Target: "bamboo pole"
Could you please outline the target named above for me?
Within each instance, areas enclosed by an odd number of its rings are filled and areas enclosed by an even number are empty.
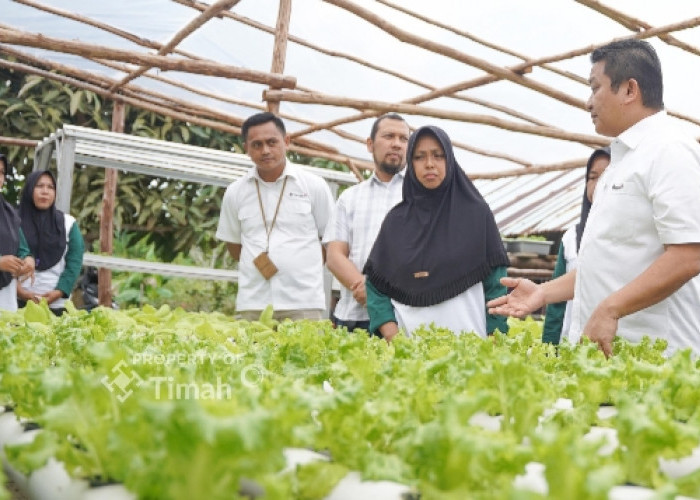
[[[451,140],[453,146],[481,156],[500,159],[520,165],[528,168],[532,166],[532,164],[525,160],[503,153],[481,149],[456,140]]]
[[[401,102],[416,104],[457,92],[478,87],[498,81],[500,77],[493,75],[487,75],[470,80],[464,81],[407,99]],[[538,66],[546,63],[559,61],[587,54],[598,48],[610,43],[609,41],[562,53],[532,60],[508,67],[514,71],[523,71],[529,64]],[[643,39],[674,31],[692,28],[700,24],[700,16],[689,20],[656,28],[629,36],[614,39],[614,40],[633,39]],[[337,119],[310,127],[302,130],[299,134],[304,134],[377,116],[379,113],[366,112]],[[685,119],[689,117],[683,117],[669,110],[669,114]],[[690,121],[696,123],[691,117]]]
[[[22,3],[81,22],[88,24],[125,38],[135,43],[153,48],[161,48],[162,45],[142,39],[125,31],[117,29],[109,25],[63,11],[42,5],[29,0],[14,0]],[[325,54],[346,58],[382,72],[398,77],[433,91],[435,87],[386,69],[350,55],[329,51],[298,38],[288,35],[289,39]],[[146,74],[146,77],[161,81],[195,93],[227,102],[262,110],[267,109],[263,105],[240,100],[199,90],[195,88],[155,74]],[[451,97],[499,111],[538,125],[549,126],[548,124],[537,119],[503,106],[498,105],[476,98],[457,95]],[[485,151],[459,142],[454,142],[455,147],[488,157],[495,157],[523,165],[529,165],[528,162],[503,154]],[[276,30],[229,11],[220,12],[220,17],[225,16],[238,20],[254,27],[274,34]],[[365,139],[338,128],[332,127],[330,131],[343,138],[357,142],[364,143]],[[120,64],[98,59],[92,59],[97,62],[104,65],[130,74],[134,69]],[[179,3],[193,7],[203,12],[207,9],[208,5],[188,0],[173,0]],[[280,114],[281,117],[309,125],[314,125],[311,121],[285,114]],[[197,58],[195,56],[185,53],[188,57]],[[148,93],[144,88],[139,92]]]
[[[474,35],[470,33],[422,15],[387,0],[376,0],[377,2],[404,13],[431,25],[444,29],[458,35],[466,38],[484,46],[520,59],[526,62],[532,59],[517,52],[490,42]],[[583,78],[570,72],[562,70],[548,64],[539,66],[544,69],[569,79],[587,84],[587,81]]]
[[[113,252],[113,219],[115,208],[116,195],[118,175],[118,170],[108,167],[105,171],[105,179],[103,191],[100,226],[100,251],[104,254],[111,255]],[[98,268],[98,301],[101,306],[111,307],[112,303],[111,278],[112,278],[111,270],[107,268]],[[112,132],[124,133],[125,115],[125,107],[123,102],[119,101],[113,101],[112,126]]]
[[[31,148],[35,147],[39,143],[36,140],[24,139],[10,137],[0,136],[0,144],[14,146],[27,147]]]
[[[484,150],[455,140],[453,140],[453,147],[483,156],[497,158],[525,166],[529,167],[531,163],[521,159],[502,153]],[[211,117],[219,118],[225,121],[229,116],[207,107],[195,105],[178,100],[173,100],[182,106],[189,105],[194,110]],[[366,139],[339,129],[333,128],[329,130],[340,136],[353,141],[364,144]],[[313,122],[294,116],[287,115],[280,113],[280,117],[309,125],[313,125]],[[145,89],[141,89],[142,92],[151,94],[165,100],[170,97]],[[120,69],[121,65],[98,60],[95,61],[115,69]],[[261,105],[256,105],[257,109],[265,110],[265,106]],[[131,87],[130,85],[123,89],[126,94]],[[234,124],[239,126],[243,123],[241,119],[239,122]],[[0,52],[3,48],[0,44]],[[157,79],[162,80],[162,78]],[[177,84],[177,82],[172,83]]]
[[[237,105],[248,107],[262,111],[266,110],[266,105],[244,100],[216,93],[203,90],[184,83],[173,80],[169,78],[154,74],[147,73],[144,76],[188,91],[203,96]],[[364,144],[366,139],[340,129],[330,129],[330,131],[343,138],[356,142]],[[293,115],[285,113],[279,113],[279,116],[284,119],[307,125],[313,125],[315,122]],[[93,61],[111,68],[126,72],[128,71],[124,64],[97,59]],[[144,89],[144,92],[153,92],[149,91]]]
[[[112,26],[108,24],[100,22],[90,18],[67,11],[54,7],[45,5],[31,0],[13,0],[14,2],[26,5],[40,10],[85,24],[89,25],[126,39],[138,45],[154,49],[160,49],[162,44],[130,33]],[[195,55],[178,49],[173,52],[192,59],[203,59]]]
[[[374,110],[381,113],[396,112],[405,114],[427,116],[481,124],[512,131],[525,133],[564,140],[584,142],[603,146],[609,144],[610,140],[603,137],[568,132],[558,129],[515,122],[498,118],[492,116],[458,112],[409,104],[397,104],[378,101],[362,100],[318,94],[302,93],[291,91],[276,91],[266,90],[263,94],[263,100],[272,99],[310,104],[321,104]],[[294,137],[297,132],[289,135]]]
[[[291,0],[280,0],[276,29],[275,29],[273,53],[271,68],[270,73],[275,74],[282,74],[284,71],[286,55],[286,51],[290,20],[291,16]],[[267,104],[268,111],[278,114],[280,107],[280,101],[268,101]],[[276,86],[270,86],[270,89],[276,89]]]
[[[382,73],[386,74],[429,90],[436,90],[437,87],[409,76],[372,63],[368,61],[346,53],[326,49],[290,34],[288,40],[328,56],[342,58]],[[485,100],[463,95],[455,94],[447,97],[484,106],[524,120],[534,124],[548,126],[548,124],[537,119],[504,106],[498,105]],[[275,35],[275,29],[235,13],[231,12],[223,12],[223,16],[230,18],[257,29]],[[173,0],[174,2],[200,10],[204,10],[207,5],[193,0]],[[584,78],[570,74],[570,78],[575,79],[587,84]],[[303,90],[298,84],[296,89]]]
[[[411,44],[453,59],[483,70],[502,79],[505,79],[580,109],[586,109],[585,102],[549,86],[527,78],[510,68],[498,66],[487,61],[457,50],[452,47],[432,41],[396,27],[374,13],[347,0],[323,0],[326,2],[335,5],[352,13],[383,30],[403,42]],[[532,67],[532,64],[526,64],[524,69]]]
[[[217,110],[195,104],[131,84],[121,88],[124,95],[133,97],[153,104],[191,113],[198,113],[202,116],[215,117],[229,123],[240,126],[243,120],[235,116],[225,114]],[[85,82],[94,84],[106,89],[115,84],[117,80],[76,68],[33,56],[29,54],[16,50],[8,46],[0,44],[0,53],[4,53],[29,62],[36,66],[47,68],[80,79]]]
[[[161,47],[158,51],[158,56],[163,56],[172,52],[174,48],[188,36],[202,26],[213,17],[217,16],[219,12],[229,9],[236,5],[241,0],[219,0],[211,5],[201,14],[191,21],[183,28],[175,34],[171,40]],[[153,67],[153,65],[142,65],[142,66],[122,79],[119,84],[110,89],[113,91],[138,77]]]
[[[586,166],[588,158],[582,158],[549,165],[533,166],[526,169],[517,169],[488,173],[480,173],[468,174],[469,178],[473,180],[484,179],[499,179],[505,177],[512,177],[550,172],[555,171],[563,171]]]
[[[246,81],[285,88],[295,88],[296,78],[289,76],[280,76],[228,65],[224,65],[204,60],[194,60],[145,54],[119,49],[114,49],[93,44],[61,39],[15,30],[0,28],[0,42],[28,46],[77,55],[84,57],[110,59],[157,67],[166,70],[181,71],[212,76],[235,78]]]
[[[88,90],[108,99],[120,100],[127,104],[161,114],[179,120],[200,125],[235,135],[240,135],[240,128],[227,124],[202,118],[165,107],[145,102],[143,100],[116,94],[96,85],[89,84],[73,78],[53,73],[30,66],[0,59],[0,65],[24,73],[33,74]],[[338,153],[336,149],[309,139],[299,138],[294,140],[296,144],[309,147],[319,151],[326,151],[330,153]],[[296,145],[292,145],[289,149],[293,150]]]
[[[642,30],[648,30],[653,29],[653,26],[641,20],[621,12],[611,7],[605,5],[596,0],[576,0],[577,2],[590,8],[612,19],[626,27],[632,31],[638,32]],[[700,55],[700,49],[676,38],[669,34],[661,34],[657,37],[669,44],[696,55]]]
[[[374,163],[369,162],[341,154],[323,153],[317,150],[312,149],[299,146],[289,147],[288,149],[307,156],[324,158],[347,165],[352,171],[351,163],[360,168],[363,168],[367,170],[374,170]]]

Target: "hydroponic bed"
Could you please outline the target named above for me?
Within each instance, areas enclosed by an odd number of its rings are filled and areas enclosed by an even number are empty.
[[[384,498],[497,499],[622,499],[700,497],[700,370],[688,351],[663,358],[664,345],[615,343],[615,356],[608,360],[592,345],[554,347],[541,344],[539,322],[513,320],[510,334],[486,340],[436,329],[421,331],[416,339],[400,339],[389,345],[381,340],[334,330],[328,322],[235,321],[220,314],[201,314],[167,309],[76,311],[57,319],[45,308],[32,304],[24,311],[0,314],[0,401],[13,410],[0,415],[0,442],[8,473],[32,498],[71,499],[207,499],[263,496],[267,498]]]

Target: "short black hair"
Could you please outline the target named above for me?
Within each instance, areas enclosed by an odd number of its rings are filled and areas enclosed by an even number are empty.
[[[375,139],[378,131],[379,125],[383,120],[387,119],[398,120],[406,123],[405,119],[400,115],[396,113],[392,112],[391,113],[387,113],[380,116],[375,120],[372,126],[370,136],[370,138],[373,142]]]
[[[0,162],[2,162],[3,166],[3,172],[6,176],[8,173],[9,164],[5,155],[1,153],[0,154]]]
[[[253,115],[247,118],[242,125],[241,129],[241,133],[244,143],[247,141],[248,132],[251,127],[261,125],[272,121],[284,137],[286,134],[286,130],[283,122],[276,114],[269,112],[262,112]]]
[[[617,91],[621,83],[630,79],[636,80],[640,88],[643,106],[653,109],[660,109],[664,108],[663,99],[663,81],[661,63],[655,50],[651,44],[645,41],[636,39],[628,39],[612,42],[593,51],[591,55],[591,63],[596,63],[604,60],[604,73],[610,78],[612,91]]]

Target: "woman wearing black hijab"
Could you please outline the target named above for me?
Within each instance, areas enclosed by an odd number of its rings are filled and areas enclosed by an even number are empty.
[[[485,337],[497,328],[503,332],[507,331],[506,318],[487,315],[486,301],[504,294],[506,290],[498,280],[506,275],[508,259],[491,210],[455,159],[451,142],[446,133],[438,127],[427,126],[419,128],[409,139],[407,150],[407,169],[403,187],[403,200],[387,214],[364,269],[367,279],[367,303],[370,319],[370,331],[391,340],[401,328],[410,336],[419,326],[432,324],[452,330],[455,334],[474,332]]]
[[[36,262],[36,278],[33,284],[18,284],[17,291],[20,306],[25,305],[27,301],[32,300],[38,303],[42,298],[47,301],[52,311],[58,315],[65,311],[64,305],[75,285],[81,270],[84,250],[84,241],[74,218],[56,209],[55,205],[56,193],[56,179],[51,171],[35,171],[28,176],[21,194],[19,209],[22,229]]]
[[[29,254],[30,252],[20,227],[20,221],[14,209],[4,198],[0,192],[0,310],[17,311],[17,293],[16,278],[18,277],[22,280],[33,278],[34,266],[34,260]],[[9,167],[6,157],[0,153],[0,190],[2,190]]]
[[[610,147],[605,147],[594,150],[587,163],[586,172],[586,181],[583,196],[581,214],[579,223],[567,230],[562,238],[552,280],[576,268],[576,263],[578,252],[588,216],[592,205],[593,195],[597,181],[610,162]],[[543,330],[542,341],[555,344],[559,344],[563,332],[568,332],[570,325],[570,316],[571,300],[547,305]]]

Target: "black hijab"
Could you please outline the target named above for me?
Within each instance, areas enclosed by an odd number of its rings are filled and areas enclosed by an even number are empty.
[[[417,129],[409,140],[407,148],[407,171],[403,186],[403,200],[387,214],[363,271],[372,284],[382,293],[404,304],[421,307],[437,304],[454,297],[488,277],[493,267],[508,265],[508,260],[492,211],[456,161],[450,139],[444,131],[434,125]],[[445,152],[446,172],[442,184],[434,189],[427,189],[417,179],[413,163],[414,150],[418,139],[427,134],[435,136]]]
[[[611,151],[609,145],[595,150],[591,155],[587,163],[584,190],[580,220],[576,227],[576,243],[577,253],[580,248],[581,241],[588,217],[592,204],[588,199],[587,194],[587,184],[590,174],[591,169],[595,159],[603,155],[607,156],[609,160],[611,156]]]
[[[3,237],[0,237],[0,256],[9,255],[17,255],[19,247],[19,232],[20,220],[11,204],[6,201],[0,192],[0,233]],[[13,278],[10,272],[1,271],[0,274],[0,290],[10,284]],[[4,172],[6,179],[9,172],[9,165],[5,155],[0,154],[0,161],[3,165]]]
[[[45,175],[49,176],[56,187],[56,180],[54,174],[49,171],[34,171],[27,178],[21,194],[19,209],[19,214],[21,221],[21,226],[28,245],[36,262],[36,270],[41,271],[49,269],[59,262],[63,256],[67,245],[64,214],[55,208],[55,201],[48,209],[40,210],[34,204],[33,195],[35,187],[40,178]]]

